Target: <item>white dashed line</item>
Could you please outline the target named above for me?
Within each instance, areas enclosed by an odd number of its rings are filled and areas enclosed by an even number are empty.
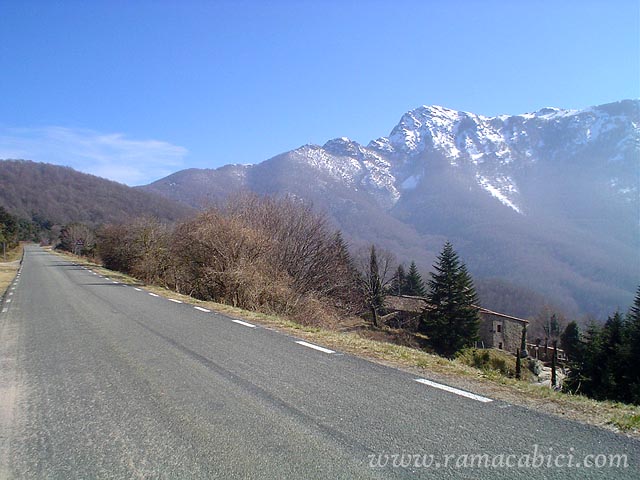
[[[492,402],[492,399],[475,394],[469,392],[445,385],[421,378],[419,378],[414,381],[439,389],[462,396],[468,398],[485,403]]]
[[[148,292],[149,295],[155,297],[159,297],[159,295],[151,292]]]
[[[7,313],[8,312],[8,308],[3,308],[2,313]]]
[[[244,322],[240,320],[235,320],[235,319],[231,321],[233,322],[247,327],[254,328],[256,328],[256,326],[252,324],[245,322]]]
[[[169,298],[168,300],[175,303],[180,304],[184,303],[183,302],[179,300],[175,299],[173,299]]]
[[[210,310],[197,306],[193,307],[197,310],[207,313],[210,313]]]
[[[135,287],[134,286],[134,290],[138,291],[138,292],[142,291],[142,289]]]
[[[117,284],[120,282],[114,281],[113,281],[110,283]]]
[[[11,303],[12,300],[11,299],[7,299],[6,302],[7,303]]]
[[[9,292],[8,296],[9,295],[10,296],[14,295],[14,293],[13,291]]]
[[[335,353],[335,352],[329,349],[319,346],[302,341],[296,341],[296,343],[306,347],[310,348],[326,353],[331,354]]]

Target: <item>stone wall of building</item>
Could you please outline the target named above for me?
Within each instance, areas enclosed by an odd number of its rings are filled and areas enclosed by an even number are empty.
[[[528,322],[525,320],[486,310],[481,308],[480,315],[481,320],[480,331],[480,338],[485,348],[495,348],[514,353],[521,347],[521,341],[522,329]]]

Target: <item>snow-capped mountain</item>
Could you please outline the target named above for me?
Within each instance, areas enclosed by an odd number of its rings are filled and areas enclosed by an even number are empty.
[[[524,176],[539,163],[562,162],[571,164],[578,163],[580,168],[590,168],[589,162],[595,153],[595,162],[608,164],[612,171],[607,186],[631,201],[638,196],[637,176],[630,175],[626,168],[637,160],[640,133],[638,101],[627,101],[580,110],[563,110],[556,108],[545,108],[534,113],[514,116],[487,117],[436,106],[423,106],[405,114],[389,136],[371,142],[368,147],[396,160],[394,172],[398,184],[406,189],[414,187],[426,168],[437,159],[446,161],[453,168],[462,170],[475,178],[477,185],[506,206],[519,213],[523,213],[523,200],[519,186]]]
[[[388,136],[371,141],[366,147],[345,137],[327,141],[323,146],[307,145],[255,165],[230,165],[214,170],[189,169],[172,175],[143,188],[201,207],[241,190],[272,194],[291,194],[304,198],[327,210],[340,228],[356,243],[374,242],[395,251],[401,260],[415,259],[426,272],[445,238],[455,242],[472,271],[479,277],[505,277],[559,299],[570,310],[597,313],[629,303],[640,277],[639,177],[640,173],[640,100],[630,100],[579,110],[547,108],[523,115],[490,117],[433,106],[422,106],[404,114]]]

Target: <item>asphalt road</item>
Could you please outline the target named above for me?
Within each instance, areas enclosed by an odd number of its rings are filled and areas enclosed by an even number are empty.
[[[148,293],[144,289],[118,284],[34,247],[28,247],[19,277],[9,290],[0,311],[0,478],[30,479],[153,478],[261,478],[269,479],[360,478],[639,478],[640,441],[500,402],[467,397],[416,381],[416,376],[336,352],[328,353],[295,342],[299,340],[259,326],[253,327]],[[626,455],[627,468],[608,466],[610,455]]]

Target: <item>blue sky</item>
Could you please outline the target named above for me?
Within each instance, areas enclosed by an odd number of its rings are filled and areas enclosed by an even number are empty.
[[[464,1],[350,1],[346,0],[288,1],[58,1],[0,0],[0,158],[23,158],[65,165],[132,185],[144,184],[186,167],[213,168],[229,163],[255,163],[307,143],[323,144],[326,140],[344,135],[364,144],[389,133],[404,112],[423,104],[435,104],[490,116],[531,112],[548,105],[574,109],[640,96],[640,3],[636,1]]]

